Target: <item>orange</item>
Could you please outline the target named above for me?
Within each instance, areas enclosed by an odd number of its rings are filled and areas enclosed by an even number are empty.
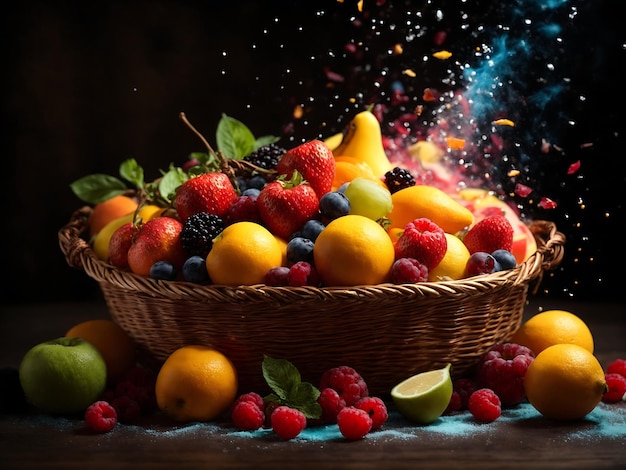
[[[216,418],[227,410],[235,400],[238,389],[238,378],[236,369],[230,360],[221,352],[211,347],[199,345],[188,345],[176,349],[164,362],[158,373],[155,386],[155,393],[158,408],[177,421],[209,421]]]
[[[349,286],[373,284],[379,284],[387,281],[395,258],[394,247],[390,237],[382,226],[368,217],[357,215],[348,215],[332,220],[318,236],[314,245],[314,263],[323,284],[327,286]]]
[[[98,349],[105,362],[107,371],[107,381],[112,384],[117,382],[124,374],[128,370],[136,364],[135,346],[131,337],[116,323],[107,319],[94,319],[82,322],[69,329],[65,335],[67,337],[77,337],[86,340]]]
[[[537,314],[528,319],[516,332],[511,340],[513,342],[527,347],[533,351],[536,356],[549,346],[563,343],[580,345],[593,354],[594,348],[594,342],[592,334],[588,326],[577,316],[570,312],[562,310],[549,310]]]
[[[129,197],[122,195],[118,195],[97,204],[93,207],[91,215],[89,219],[89,232],[91,237],[95,236],[103,227],[113,220],[131,213],[135,211],[138,205],[137,201]]]
[[[214,284],[233,285],[250,285],[263,283],[266,273],[272,268],[282,265],[283,257],[286,247],[271,232],[261,225],[253,222],[243,221],[227,226],[215,239],[211,250],[206,259],[206,264],[209,275]]]
[[[574,344],[556,344],[545,349],[537,355],[527,370],[524,380],[524,385],[527,398],[531,405],[547,418],[558,420],[574,420],[581,419],[596,407],[607,389],[603,368],[595,356],[585,348]]]
[[[435,268],[429,270],[428,277],[428,281],[453,280],[457,280],[464,277],[466,265],[470,255],[469,251],[463,242],[457,236],[446,233],[445,235],[447,242],[447,249],[443,259]]]
[[[455,234],[472,223],[474,219],[473,214],[465,207],[443,191],[435,187],[424,185],[416,185],[399,190],[392,194],[392,201],[393,207],[388,217],[391,222],[387,229],[404,228],[408,223],[418,218],[427,218],[439,226],[447,233]]]

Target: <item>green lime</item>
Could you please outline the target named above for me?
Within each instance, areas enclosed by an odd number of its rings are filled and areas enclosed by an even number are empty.
[[[451,363],[442,368],[417,374],[397,384],[391,391],[391,396],[396,407],[401,414],[411,420],[421,424],[430,424],[441,416],[449,404],[453,390],[452,380],[450,374]]]

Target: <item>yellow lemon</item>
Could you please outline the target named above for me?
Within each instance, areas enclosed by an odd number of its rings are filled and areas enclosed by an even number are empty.
[[[470,255],[469,251],[463,242],[457,236],[446,233],[447,245],[447,249],[443,259],[437,266],[429,271],[428,281],[454,280],[458,280],[464,277],[465,268]]]

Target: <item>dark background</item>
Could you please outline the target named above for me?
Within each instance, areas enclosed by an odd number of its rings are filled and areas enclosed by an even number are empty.
[[[62,2],[22,1],[4,5],[0,20],[2,59],[2,119],[1,136],[3,213],[1,245],[4,270],[0,303],[78,300],[99,297],[97,286],[82,272],[68,267],[58,246],[57,232],[82,203],[70,192],[69,183],[92,172],[116,175],[122,160],[135,157],[146,170],[146,179],[152,179],[172,162],[182,163],[191,151],[203,151],[202,145],[177,118],[182,110],[211,141],[222,112],[245,122],[257,136],[268,134],[282,135],[284,145],[339,131],[353,110],[333,109],[329,96],[342,90],[329,90],[322,58],[337,50],[356,29],[342,25],[357,14],[355,2],[202,2],[157,0],[128,2]],[[576,7],[576,21],[564,26],[565,43],[556,60],[569,86],[559,105],[556,132],[559,145],[566,148],[566,156],[542,161],[537,186],[560,203],[553,211],[530,210],[530,215],[555,221],[568,238],[566,257],[558,270],[544,280],[541,296],[622,301],[620,275],[624,265],[624,192],[625,180],[623,73],[626,55],[620,17],[607,1],[592,2],[564,2]],[[436,31],[448,30],[448,48],[471,45],[461,24],[468,21],[453,13],[438,21],[432,7],[424,7],[424,39],[412,47],[415,55],[432,51]],[[468,7],[476,22],[496,24],[502,12],[488,2],[474,2]],[[309,114],[294,123],[291,114],[296,104],[308,103]],[[580,159],[581,172],[568,179],[563,169]],[[372,39],[372,58],[389,44]],[[294,34],[299,25],[312,26],[308,34]],[[365,1],[365,9],[392,8],[394,1],[381,8]],[[460,2],[441,2],[453,11]],[[424,74],[422,85],[428,86],[428,74]],[[339,85],[349,93],[350,83]],[[416,7],[423,2],[403,2]],[[334,14],[317,15],[323,9]]]

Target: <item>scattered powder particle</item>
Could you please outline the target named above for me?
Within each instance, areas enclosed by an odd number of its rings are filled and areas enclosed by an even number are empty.
[[[567,173],[568,175],[575,174],[580,168],[581,164],[580,160],[578,160],[570,165],[568,168]]]
[[[505,126],[514,127],[515,125],[513,121],[509,119],[500,119],[493,121],[494,126],[495,125]]]

